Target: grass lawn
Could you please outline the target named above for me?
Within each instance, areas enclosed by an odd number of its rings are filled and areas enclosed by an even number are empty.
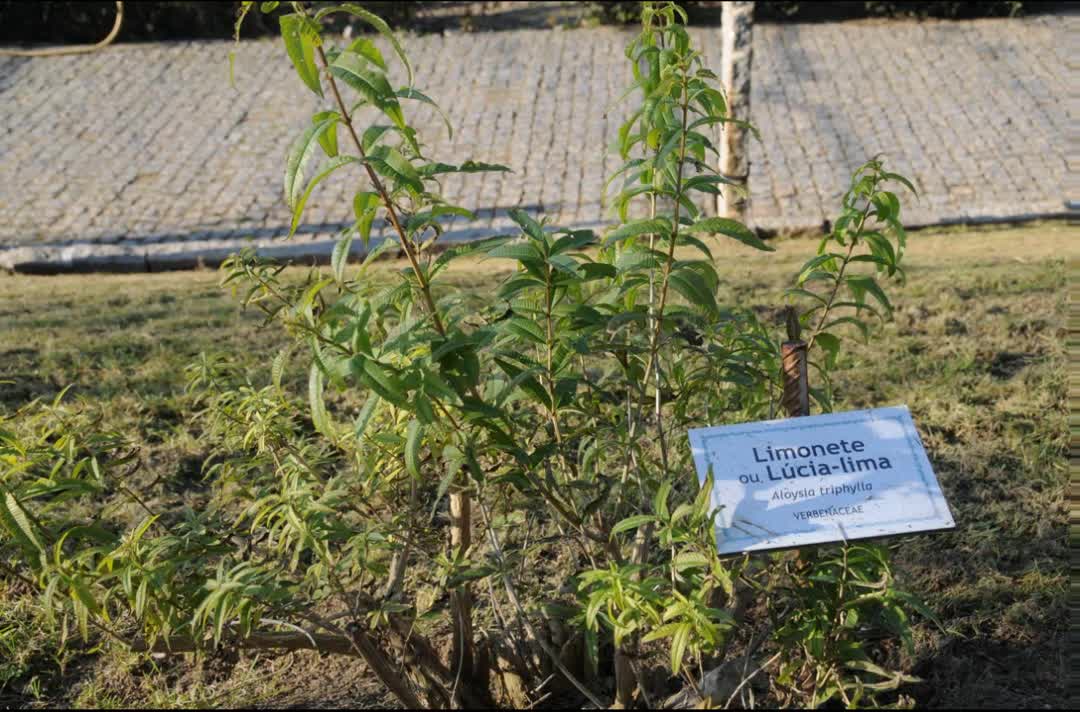
[[[945,630],[920,621],[910,671],[924,680],[909,691],[922,706],[1052,707],[1067,706],[1067,473],[1066,274],[1080,231],[1057,222],[1009,229],[922,231],[910,235],[907,285],[892,290],[896,316],[872,345],[846,349],[836,381],[837,410],[909,404],[958,523],[956,531],[894,541],[901,586],[922,596],[941,617]],[[154,275],[0,276],[0,411],[10,411],[73,383],[71,394],[101,412],[102,428],[126,431],[141,442],[143,497],[161,504],[183,496],[175,482],[199,488],[200,466],[208,445],[201,444],[183,395],[184,366],[205,350],[230,353],[269,379],[269,360],[287,340],[276,326],[261,330],[258,314],[239,310],[237,298],[218,286],[219,274],[207,271]],[[42,626],[34,601],[15,584],[0,577],[0,706],[49,705],[113,706],[372,705],[391,703],[359,662],[303,654],[246,656],[228,677],[193,666],[163,666],[120,651],[102,652],[78,642],[64,655],[56,651],[57,634]],[[816,250],[816,240],[789,239],[768,256],[733,245],[720,247],[721,303],[749,305],[779,319],[783,290],[800,264]],[[507,262],[460,262],[447,274],[446,283],[483,292],[507,273]]]

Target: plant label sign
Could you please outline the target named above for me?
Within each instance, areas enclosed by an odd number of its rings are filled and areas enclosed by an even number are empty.
[[[698,475],[703,485],[711,469],[713,478],[712,505],[720,510],[715,523],[719,553],[733,553],[953,528],[955,524],[906,406],[901,406],[689,430],[689,437]]]

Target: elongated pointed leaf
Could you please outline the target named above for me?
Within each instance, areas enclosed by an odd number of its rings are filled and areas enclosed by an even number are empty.
[[[334,433],[330,425],[330,420],[326,410],[323,398],[324,384],[323,375],[317,363],[313,363],[309,376],[309,399],[313,424],[320,433],[332,437]]]
[[[544,232],[542,226],[534,218],[524,211],[519,209],[511,209],[508,213],[512,220],[519,225],[524,232],[535,240],[544,241]]]
[[[396,149],[385,146],[379,146],[369,155],[368,160],[376,172],[418,193],[423,191],[422,179],[410,162]]]
[[[537,248],[528,242],[519,240],[514,242],[501,244],[492,249],[487,252],[488,256],[494,258],[504,258],[517,260],[519,261],[542,260],[543,256]]]
[[[466,218],[471,220],[476,218],[474,213],[462,207],[449,205],[437,205],[429,210],[413,215],[409,220],[406,226],[406,232],[412,233],[426,225],[437,224],[437,218],[447,216],[457,216]]]
[[[35,534],[28,516],[12,492],[8,492],[5,496],[4,506],[0,511],[0,517],[11,535],[28,551],[35,550],[39,553],[45,551]]]
[[[333,158],[338,155],[337,132],[337,126],[335,122],[329,126],[319,137],[319,142],[324,152],[328,157]],[[316,114],[312,117],[313,124],[318,124],[327,119],[334,117],[340,118],[336,111],[324,111]]]
[[[299,225],[305,205],[315,187],[323,180],[339,168],[350,163],[361,163],[360,159],[350,156],[338,156],[327,163],[324,169],[313,178],[295,204],[293,210],[293,216],[290,228],[289,237],[294,235]]]
[[[485,252],[505,243],[513,237],[509,235],[499,235],[455,246],[444,251],[433,264],[431,271],[432,278],[450,262],[459,257],[479,252]]]
[[[407,400],[401,381],[390,374],[379,364],[373,360],[362,357],[355,357],[352,362],[353,370],[355,374],[365,385],[376,393],[383,399],[399,407],[405,406]]]
[[[377,211],[381,204],[381,198],[377,193],[366,191],[361,191],[354,196],[353,205],[357,230],[366,248],[369,243],[371,227]]]
[[[352,230],[348,230],[343,238],[336,243],[331,258],[331,264],[335,277],[339,283],[344,281],[344,272],[348,259],[354,237]]]
[[[287,346],[278,352],[273,361],[271,372],[272,382],[276,388],[280,389],[285,368],[287,364],[292,348]]]
[[[507,172],[511,172],[511,169],[503,165],[469,160],[457,166],[440,162],[433,163],[424,165],[417,169],[419,174],[425,178],[441,174],[450,173]]]
[[[308,127],[294,142],[287,157],[284,178],[284,190],[287,204],[290,208],[294,208],[302,193],[304,184],[304,172],[308,163],[319,145],[319,138],[333,124],[337,122],[338,118],[336,114],[321,122]]]
[[[342,80],[388,117],[400,130],[406,127],[403,114],[396,96],[384,74],[370,66],[364,59],[352,52],[343,52],[328,69],[333,76]]]
[[[377,66],[383,71],[387,71],[387,67],[380,51],[376,45],[369,39],[361,37],[352,42],[348,47],[348,51],[355,53]]]
[[[632,529],[636,529],[644,524],[656,521],[656,517],[652,515],[634,515],[621,521],[612,528],[611,537]]]
[[[671,274],[669,278],[670,286],[685,298],[689,304],[699,308],[703,308],[714,314],[718,309],[714,292],[710,290],[701,275],[691,270],[681,270]]]
[[[409,473],[415,477],[419,478],[420,474],[419,465],[419,450],[422,443],[423,431],[423,427],[419,421],[414,419],[410,421],[407,427],[406,443],[404,455],[406,467]]]
[[[315,40],[312,34],[303,31],[304,25],[304,18],[295,14],[281,16],[279,22],[287,53],[302,81],[314,92],[319,96],[323,96],[319,75],[314,58]]]
[[[513,172],[510,168],[504,165],[471,160],[467,160],[457,168],[457,172],[466,173],[491,172]]]
[[[420,91],[413,88],[404,88],[396,92],[397,97],[402,98],[416,100],[426,104],[432,106],[442,119],[448,131],[448,138],[453,139],[453,127],[448,117],[439,105],[429,97]]]
[[[604,242],[610,244],[633,237],[649,234],[655,234],[667,237],[671,232],[671,223],[669,219],[663,218],[653,218],[632,221],[623,225],[607,235]]]
[[[366,129],[363,133],[361,140],[362,147],[365,153],[371,153],[373,149],[377,144],[379,139],[388,131],[392,131],[392,127],[384,125],[373,125]]]
[[[869,293],[880,303],[885,310],[887,314],[891,314],[892,308],[890,301],[884,292],[872,277],[861,275],[850,275],[844,278],[855,297],[855,301],[861,303],[864,301],[864,294]]]
[[[363,407],[358,415],[354,424],[354,434],[357,439],[361,438],[375,415],[382,400],[377,393],[371,392],[368,395]]]
[[[721,234],[735,239],[747,245],[763,251],[775,251],[775,249],[764,242],[751,230],[741,223],[732,219],[717,217],[713,217],[699,221],[685,230],[689,233]]]
[[[315,19],[318,20],[327,15],[334,12],[347,12],[367,23],[389,41],[405,68],[408,76],[408,82],[411,87],[414,81],[412,67],[404,50],[389,26],[378,16],[353,3],[342,3],[344,4],[324,8],[315,15]]]

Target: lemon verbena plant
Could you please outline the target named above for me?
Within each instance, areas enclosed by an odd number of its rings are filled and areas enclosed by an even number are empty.
[[[776,699],[806,703],[846,695],[881,669],[859,654],[866,626],[883,617],[896,624],[904,600],[889,584],[873,602],[857,594],[888,568],[885,550],[801,558],[798,566],[747,566],[747,558],[718,556],[710,481],[698,483],[684,433],[690,424],[734,422],[775,416],[782,390],[778,324],[763,322],[752,309],[718,301],[723,263],[712,254],[720,240],[767,253],[772,248],[747,226],[701,208],[720,191],[737,189],[715,170],[717,132],[734,120],[675,3],[644,3],[642,29],[626,49],[634,103],[614,143],[622,164],[610,181],[613,227],[602,233],[549,224],[543,217],[513,209],[514,233],[445,246],[447,221],[474,213],[443,198],[443,185],[463,173],[508,170],[475,157],[434,158],[408,115],[417,104],[439,108],[414,80],[406,50],[382,20],[358,5],[290,3],[280,19],[284,47],[300,80],[321,104],[287,152],[283,189],[296,231],[309,198],[324,180],[350,180],[352,224],[340,237],[329,266],[300,276],[247,250],[225,264],[225,281],[292,338],[263,375],[239,372],[226,356],[206,355],[188,369],[188,399],[211,453],[204,466],[209,493],[202,506],[158,511],[123,484],[132,454],[119,437],[74,424],[60,405],[4,422],[0,437],[4,573],[41,589],[49,612],[82,633],[157,653],[242,649],[312,649],[359,658],[406,707],[532,706],[552,694],[597,706],[653,704],[681,686],[708,697],[707,673],[725,660],[737,628],[771,625],[744,618],[738,604],[740,590],[763,591],[770,603]],[[857,173],[835,225],[790,291],[820,376],[819,407],[831,409],[827,378],[847,333],[871,333],[866,317],[890,308],[878,279],[899,276],[904,240],[897,197],[883,186],[900,179],[872,160]],[[472,295],[444,279],[455,259],[489,259],[510,273],[491,293]],[[322,31],[325,18],[344,11],[379,34],[338,45]],[[110,507],[70,506],[75,500],[135,503],[144,516],[129,527],[109,518]],[[389,273],[373,260],[390,251],[402,259]],[[305,389],[295,394],[291,374],[302,369]],[[348,260],[360,244],[367,252],[361,263]]]

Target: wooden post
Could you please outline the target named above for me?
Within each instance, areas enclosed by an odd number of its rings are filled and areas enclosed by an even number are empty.
[[[721,34],[721,82],[727,98],[729,117],[743,121],[750,119],[752,40],[754,2],[723,2]],[[745,189],[748,185],[749,167],[748,153],[749,137],[748,131],[732,123],[724,123],[722,130],[719,173],[740,185]],[[719,216],[745,221],[747,197],[725,186],[718,197],[717,211]]]
[[[810,415],[808,378],[807,343],[801,339],[801,327],[795,310],[789,306],[786,311],[786,326],[788,339],[781,346],[783,378],[783,392],[780,405],[790,418]]]
[[[453,618],[453,638],[451,646],[451,654],[448,666],[465,685],[473,683],[474,671],[474,635],[472,622],[471,595],[468,585],[463,583],[450,592],[450,607]],[[450,495],[451,545],[452,550],[466,555],[471,546],[471,501],[467,492],[452,491]]]
[[[807,343],[802,340],[783,342],[782,347],[782,360],[784,389],[781,404],[788,417],[808,416],[810,412],[809,403],[807,359]]]

